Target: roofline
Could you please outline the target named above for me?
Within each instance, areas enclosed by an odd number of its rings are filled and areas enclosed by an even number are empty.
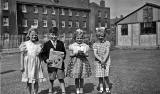
[[[50,4],[46,4],[36,3],[32,3],[26,2],[16,1],[18,3],[29,4],[32,5],[32,4],[36,5],[34,4],[39,5],[52,6],[65,8],[77,9],[82,10],[90,11],[90,9],[88,8],[81,8],[71,7],[59,5],[53,4],[54,5]]]
[[[158,8],[160,8],[160,6],[152,3],[147,3],[145,4],[141,7],[134,11],[129,14],[121,19],[114,24],[117,24],[121,21],[134,13],[138,11],[144,7],[146,6],[150,6]]]

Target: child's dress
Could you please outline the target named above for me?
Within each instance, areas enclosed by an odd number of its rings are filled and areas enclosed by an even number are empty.
[[[106,61],[105,69],[104,66],[103,68],[100,62],[96,57],[95,60],[95,64],[94,62],[95,66],[95,76],[98,77],[105,77],[109,75],[109,68],[111,60],[110,59],[110,55]],[[110,47],[110,42],[108,41],[104,41],[106,42],[100,43],[97,42],[93,44],[93,50],[97,50],[97,55],[101,57],[102,59],[104,55],[107,51],[107,47]]]
[[[71,57],[71,59],[68,65],[66,76],[72,78],[83,78],[90,77],[91,75],[91,69],[88,59],[86,57],[74,56],[76,57]],[[89,51],[89,46],[86,44],[85,43],[79,44],[75,42],[76,43],[74,43],[70,45],[69,46],[69,50],[73,51],[73,53],[78,53],[78,50],[80,50],[84,52],[85,53]]]
[[[41,50],[41,44],[37,42],[38,43],[34,43],[30,41],[25,41],[27,42],[22,43],[19,48],[20,48],[21,51],[25,52],[24,61],[24,72],[22,74],[22,82],[34,83],[38,81],[40,81],[40,82],[45,80],[43,73],[42,66],[41,62],[42,64],[42,62],[39,57],[39,54]]]

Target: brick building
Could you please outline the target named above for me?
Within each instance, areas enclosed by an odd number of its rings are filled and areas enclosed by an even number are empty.
[[[39,34],[43,34],[47,33],[50,28],[53,27],[57,26],[59,29],[61,34],[62,33],[70,33],[74,32],[77,28],[81,28],[89,32],[89,11],[90,13],[89,4],[89,0],[2,0],[2,19],[2,28],[1,33],[4,34],[6,33],[11,34],[25,34],[27,29],[32,25],[37,25]]]
[[[90,16],[89,20],[90,18],[89,22],[90,21],[89,23],[90,25],[89,29],[90,27],[91,32],[95,33],[93,32],[95,32],[95,28],[97,27],[101,27],[102,26],[103,27],[110,28],[110,8],[105,6],[105,2],[106,1],[102,0],[100,1],[100,5],[97,4],[93,2],[89,4],[91,5],[89,5],[90,7],[90,11],[91,9]]]

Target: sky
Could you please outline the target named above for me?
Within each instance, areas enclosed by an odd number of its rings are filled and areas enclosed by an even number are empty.
[[[110,14],[111,18],[120,17],[120,15],[126,16],[127,15],[131,13],[135,10],[139,8],[145,4],[146,2],[156,4],[160,6],[160,0],[105,0],[106,4],[106,7],[110,7],[111,16]],[[102,0],[90,0],[90,2],[95,2],[99,4],[99,2]]]

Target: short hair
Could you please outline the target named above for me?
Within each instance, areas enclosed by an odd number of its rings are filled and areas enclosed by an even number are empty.
[[[49,33],[54,33],[52,34],[58,35],[58,28],[56,27],[52,27],[49,31]]]

